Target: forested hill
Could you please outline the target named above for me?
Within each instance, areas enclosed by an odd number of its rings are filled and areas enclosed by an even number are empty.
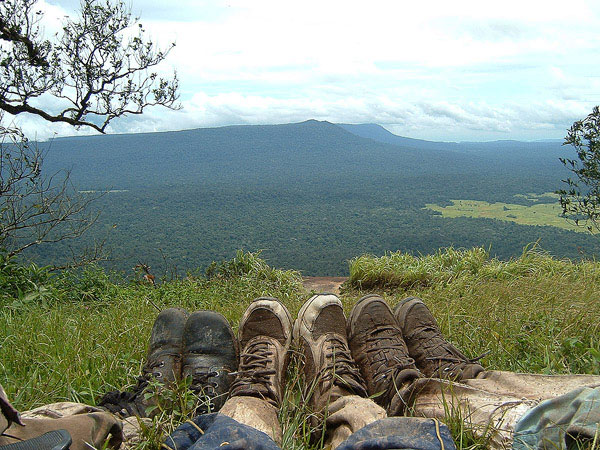
[[[234,180],[254,180],[268,183],[274,178],[284,180],[298,180],[320,178],[326,176],[372,176],[409,175],[429,173],[463,173],[476,170],[485,163],[473,155],[459,155],[441,148],[435,149],[404,147],[377,142],[357,136],[334,124],[311,120],[304,123],[266,126],[237,126],[169,132],[54,139],[47,160],[48,168],[72,167],[74,179],[87,188],[107,187],[124,188],[151,184],[172,184]]]
[[[450,245],[459,247],[490,246],[492,255],[507,258],[520,254],[525,245],[539,240],[541,246],[558,257],[600,254],[597,238],[548,226],[528,226],[492,219],[442,218],[439,213],[425,208],[426,204],[450,205],[450,200],[460,199],[525,205],[557,201],[550,198],[533,199],[523,194],[553,192],[567,174],[557,158],[571,151],[557,142],[438,143],[398,137],[375,125],[343,126],[312,120],[295,124],[263,126],[234,126],[172,132],[61,138],[40,145],[48,149],[44,169],[49,174],[60,168],[69,168],[78,190],[112,189],[95,204],[103,213],[90,238],[106,238],[113,255],[109,267],[128,270],[140,260],[158,269],[170,264],[182,271],[205,267],[213,260],[230,259],[237,249],[264,250],[263,256],[274,266],[301,270],[307,275],[346,275],[349,259],[362,253],[380,254],[397,250],[414,253],[431,253]],[[70,252],[65,243],[31,251],[40,263],[51,263]]]

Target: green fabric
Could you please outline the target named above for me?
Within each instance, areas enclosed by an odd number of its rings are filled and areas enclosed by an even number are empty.
[[[593,388],[581,387],[561,396],[542,402],[524,414],[515,426],[515,433],[512,450],[528,450],[541,449],[554,450],[573,449],[582,444],[588,443],[597,438],[600,444],[600,387]]]

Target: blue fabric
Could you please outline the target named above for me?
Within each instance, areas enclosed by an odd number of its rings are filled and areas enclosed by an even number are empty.
[[[378,420],[357,431],[339,446],[337,450],[388,450],[395,449],[418,450],[456,450],[449,431],[445,425],[433,419],[429,419],[405,417],[394,417]],[[279,446],[267,435],[251,427],[240,423],[229,417],[216,413],[199,416],[193,419],[193,423],[187,422],[183,424],[172,433],[165,441],[165,447],[175,450],[280,450]]]
[[[266,434],[252,427],[242,424],[227,416],[216,413],[199,415],[191,421],[183,424],[174,431],[165,441],[165,446],[173,450],[211,450],[215,449],[224,450],[280,450],[279,446]]]
[[[391,417],[378,420],[366,426],[354,433],[339,446],[336,450],[386,450],[390,449],[423,450],[456,450],[448,427],[437,420],[411,417]]]
[[[586,440],[589,445],[600,433],[600,388],[581,387],[561,396],[543,402],[526,412],[516,424],[512,450],[531,450],[535,449],[562,450],[585,445]]]

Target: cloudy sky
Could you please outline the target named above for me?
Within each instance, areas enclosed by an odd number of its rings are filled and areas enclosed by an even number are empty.
[[[139,16],[150,37],[163,48],[175,40],[176,45],[162,69],[167,73],[175,68],[181,80],[181,112],[155,109],[142,116],[114,121],[110,133],[172,130],[239,124],[267,124],[296,122],[312,119],[349,123],[378,123],[398,135],[424,139],[453,141],[474,140],[563,138],[572,121],[585,117],[600,100],[600,2],[596,0],[502,0],[421,0],[343,0],[179,0],[173,3],[162,0],[129,0],[133,14]],[[64,14],[73,14],[79,2],[71,0],[42,0],[39,4],[46,13],[49,31]],[[69,127],[41,123],[22,115],[18,118],[29,133],[35,132],[38,138],[74,133]]]

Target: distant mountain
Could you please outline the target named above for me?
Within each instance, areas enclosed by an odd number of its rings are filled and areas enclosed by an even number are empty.
[[[211,183],[234,178],[267,182],[274,177],[282,177],[290,181],[352,174],[365,177],[433,173],[463,173],[478,169],[486,163],[475,155],[458,154],[439,148],[391,145],[358,136],[334,124],[312,120],[294,124],[258,126],[236,126],[170,132],[60,138],[44,145],[50,148],[45,163],[48,171],[66,167],[72,169],[73,179],[86,188],[103,187],[126,188],[139,185],[202,182]]]
[[[566,155],[573,154],[573,150],[562,146],[562,140],[551,139],[528,142],[513,140],[504,140],[484,142],[439,142],[415,139],[395,135],[379,125],[373,124],[340,124],[339,126],[355,135],[383,143],[409,148],[459,152],[484,157],[494,166],[507,164],[511,164],[516,171],[521,166],[527,170],[539,168],[540,163],[548,168],[560,164],[558,158]]]
[[[379,142],[406,147],[423,149],[446,150],[456,150],[457,144],[452,142],[437,142],[410,138],[399,136],[392,133],[380,125],[374,124],[339,124],[339,126],[353,134]]]

